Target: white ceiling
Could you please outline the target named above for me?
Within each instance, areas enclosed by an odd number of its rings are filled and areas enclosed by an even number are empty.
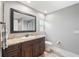
[[[27,3],[27,1],[22,1],[20,2],[31,7],[41,12],[45,13],[46,10],[48,14],[49,13],[50,13],[58,10],[72,5],[75,4],[79,3],[78,1],[31,1],[31,3]]]

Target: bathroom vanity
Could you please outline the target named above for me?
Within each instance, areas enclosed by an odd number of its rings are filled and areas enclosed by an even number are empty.
[[[26,36],[23,37],[15,38],[7,40],[8,48],[2,49],[2,56],[5,57],[36,57],[42,55],[45,49],[45,36],[43,35],[34,35],[36,36],[32,36],[24,37]],[[28,32],[36,32],[36,16],[34,15],[29,14],[24,12],[20,10],[15,10],[17,9],[10,8],[10,33],[12,34],[17,33],[21,33],[25,32],[23,33]],[[15,35],[16,37],[18,36],[16,35]]]
[[[43,54],[43,53],[45,49],[45,36],[41,35],[38,35],[36,36],[22,37],[13,39],[9,39],[8,42],[8,48],[2,50],[2,56],[5,57],[37,57]]]

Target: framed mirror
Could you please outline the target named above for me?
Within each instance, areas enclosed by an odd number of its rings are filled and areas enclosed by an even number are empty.
[[[36,16],[22,12],[23,11],[16,10],[12,8],[10,10],[10,32],[13,33],[27,32],[36,32]]]

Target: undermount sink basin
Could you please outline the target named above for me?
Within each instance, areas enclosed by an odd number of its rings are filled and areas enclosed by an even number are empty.
[[[25,37],[26,36],[20,38],[23,39],[24,39],[36,37],[37,36],[29,36]]]
[[[21,37],[21,39],[24,39],[28,37],[26,37]]]
[[[46,36],[44,35],[40,36],[42,35],[30,35],[26,37],[27,36],[24,36],[20,38],[25,40],[26,38],[28,40],[41,37]]]

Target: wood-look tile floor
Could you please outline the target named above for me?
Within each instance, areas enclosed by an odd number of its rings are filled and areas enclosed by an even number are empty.
[[[50,48],[50,50],[45,50],[44,53],[39,57],[64,57],[64,56],[54,50]]]
[[[45,51],[44,54],[43,54],[39,57],[62,57],[54,53],[53,52],[49,53]]]

